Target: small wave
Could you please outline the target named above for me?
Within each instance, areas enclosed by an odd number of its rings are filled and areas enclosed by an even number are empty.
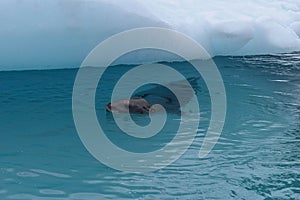
[[[38,177],[39,175],[35,173],[29,172],[23,171],[25,172],[18,172],[16,175],[20,177]]]
[[[32,172],[36,172],[36,173],[48,175],[60,178],[69,178],[71,177],[70,175],[62,174],[53,172],[45,171],[47,170],[37,169],[31,169]]]

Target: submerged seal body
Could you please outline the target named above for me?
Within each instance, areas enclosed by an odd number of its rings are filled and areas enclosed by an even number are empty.
[[[142,114],[149,113],[150,111],[150,105],[147,100],[146,100],[142,98],[133,98],[129,99],[123,99],[113,102],[107,104],[106,106],[106,110],[109,112],[113,112],[128,113],[126,112],[137,114]]]
[[[189,89],[186,80],[182,81],[182,80],[169,83],[164,86],[156,85],[150,85],[147,89],[139,91],[135,93],[133,98],[127,99],[123,99],[113,102],[107,104],[105,109],[109,112],[129,113],[138,114],[143,114],[161,112],[163,108],[168,113],[181,113],[181,107],[179,106],[183,106],[190,102],[194,95],[202,91],[198,83],[199,77],[191,77],[187,79],[188,83],[192,86],[193,90]],[[177,94],[181,100],[181,105],[180,104],[175,94]],[[172,88],[174,91],[169,90],[168,88]]]

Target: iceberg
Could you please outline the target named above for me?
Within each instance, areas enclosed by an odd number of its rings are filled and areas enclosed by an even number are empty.
[[[53,68],[79,67],[82,61],[93,48],[99,43],[112,35],[133,28],[150,27],[162,27],[174,29],[190,36],[205,48],[212,56],[227,55],[256,55],[261,54],[284,53],[300,50],[300,0],[287,0],[283,1],[277,0],[261,0],[241,1],[229,0],[225,1],[219,0],[204,1],[200,0],[188,0],[184,1],[178,0],[167,1],[159,0],[132,0],[128,1],[116,0],[76,0],[72,1],[66,0],[2,0],[0,4],[0,21],[1,25],[0,34],[0,70],[48,69]],[[148,54],[141,52],[137,61],[132,58],[124,60],[124,64],[148,62]],[[162,59],[157,53],[157,61]],[[170,56],[166,61],[173,61]]]

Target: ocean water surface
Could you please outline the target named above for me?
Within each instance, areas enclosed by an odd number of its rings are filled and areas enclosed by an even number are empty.
[[[223,78],[227,94],[227,116],[224,129],[217,144],[207,157],[199,159],[198,154],[210,117],[209,94],[200,79],[197,95],[201,101],[201,122],[194,142],[181,158],[172,164],[158,171],[138,174],[121,172],[105,166],[90,155],[81,142],[76,131],[72,114],[72,95],[73,85],[78,69],[11,71],[0,71],[0,199],[102,199],[300,199],[300,53],[274,55],[235,57],[218,57],[214,58]],[[108,97],[97,95],[96,106],[100,123],[106,125],[110,139],[124,148],[133,151],[143,151],[143,144],[128,144],[126,139],[117,129],[111,128],[113,118],[105,112],[103,105],[109,101]],[[165,140],[151,140],[151,147],[160,148],[174,135],[170,133],[164,136]],[[164,63],[184,71],[188,66],[187,62]],[[149,123],[149,117],[144,116],[135,116],[137,123],[144,124]],[[111,66],[111,70],[121,71],[134,66]],[[102,85],[99,92],[106,93],[111,87],[108,81],[107,85]],[[170,121],[176,121],[177,115],[170,116]],[[110,78],[114,79],[113,72]]]

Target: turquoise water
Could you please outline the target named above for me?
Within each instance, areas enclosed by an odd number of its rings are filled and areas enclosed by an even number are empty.
[[[200,91],[196,94],[201,98],[201,121],[195,141],[183,156],[171,165],[156,172],[137,174],[120,172],[103,165],[89,154],[78,137],[72,117],[72,91],[77,69],[33,71],[20,71],[0,72],[0,131],[1,135],[0,146],[0,199],[161,199],[300,199],[300,53],[278,55],[237,57],[216,57],[215,61],[222,75],[227,93],[228,110],[225,126],[221,137],[211,153],[205,159],[199,159],[198,154],[210,116],[209,95],[203,83],[199,80]],[[141,146],[128,144],[115,128],[111,130],[111,139],[118,144],[133,151],[139,151]],[[106,114],[104,122],[102,106],[108,101],[107,97],[100,97],[96,105],[101,123],[112,124],[112,117]],[[146,116],[136,116],[137,123],[146,124],[150,118]],[[175,68],[183,68],[189,64],[184,63],[167,63]],[[115,66],[112,70],[122,71],[131,66]],[[152,140],[154,148],[162,147],[159,140]],[[105,92],[111,87],[107,85],[101,89]],[[176,114],[169,120],[176,120]],[[171,133],[165,137],[167,142]]]

